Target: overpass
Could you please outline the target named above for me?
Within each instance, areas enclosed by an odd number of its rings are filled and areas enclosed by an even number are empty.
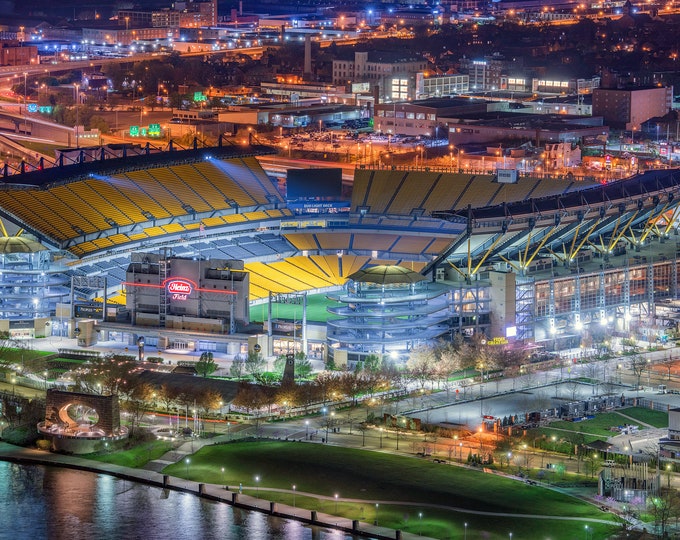
[[[0,133],[11,133],[33,137],[47,140],[55,144],[67,146],[75,145],[75,128],[54,123],[50,121],[43,119],[39,115],[25,112],[20,113],[14,112],[5,106],[0,106]]]

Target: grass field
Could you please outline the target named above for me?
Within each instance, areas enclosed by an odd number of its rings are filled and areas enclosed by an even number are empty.
[[[664,428],[668,427],[668,411],[652,410],[644,408],[634,407],[633,408],[623,409],[620,412],[639,421],[650,425],[657,428]],[[629,419],[628,423],[631,423]]]
[[[325,310],[329,306],[337,306],[341,304],[327,300],[324,294],[307,295],[307,320],[310,322],[325,322],[330,318],[335,318]],[[301,321],[302,317],[302,306],[292,304],[272,303],[272,315],[274,319],[284,319]],[[250,307],[250,317],[253,322],[263,322],[267,320],[268,310],[268,305],[267,302]]]
[[[615,434],[611,431],[611,427],[619,426],[628,423],[632,423],[629,419],[615,412],[597,414],[594,418],[578,422],[558,421],[549,423],[549,427],[595,435],[601,438],[606,438]]]
[[[580,433],[584,436],[578,442],[587,444],[599,439],[604,440],[617,434],[610,428],[627,424],[635,424],[635,420],[659,428],[668,427],[668,413],[663,411],[656,411],[638,407],[633,407],[614,412],[598,414],[595,418],[578,422],[557,421],[536,430],[539,435],[544,437],[547,442],[544,447],[549,449],[568,453],[570,449],[577,441],[576,434]],[[647,427],[641,424],[640,429]],[[551,439],[557,442],[550,443]]]
[[[148,462],[159,458],[164,454],[172,449],[172,443],[160,440],[148,442],[125,451],[97,454],[83,456],[96,461],[134,468],[142,467]]]
[[[334,496],[361,500],[349,502],[338,501],[337,515],[373,522],[377,517],[379,524],[418,534],[440,538],[462,538],[463,523],[467,522],[470,538],[507,538],[510,531],[516,537],[551,540],[580,538],[587,522],[594,531],[593,538],[605,538],[615,530],[615,525],[580,521],[588,518],[614,520],[612,516],[585,502],[561,493],[476,470],[438,464],[420,459],[346,448],[277,441],[258,441],[204,447],[191,457],[189,467],[184,461],[166,467],[163,472],[178,477],[188,477],[193,481],[221,483],[237,487],[242,482],[245,493],[292,505],[292,493],[268,492],[269,488],[289,489],[296,484],[296,506],[336,514]],[[575,520],[537,519],[502,516],[490,516],[432,507],[426,505],[441,505],[474,511],[530,515],[571,517]],[[399,500],[410,504],[402,506],[388,503]],[[306,496],[305,492],[316,494],[321,498]],[[254,477],[260,477],[256,490]]]
[[[610,428],[633,423],[632,418],[651,425],[655,427],[668,427],[668,413],[661,411],[654,411],[647,409],[637,407],[633,407],[616,412],[603,413],[595,415],[595,418],[576,422],[559,421],[550,423],[547,429],[551,428],[570,431],[579,432],[586,434],[594,435],[600,438],[606,438],[616,434]],[[639,426],[642,428],[646,426]]]

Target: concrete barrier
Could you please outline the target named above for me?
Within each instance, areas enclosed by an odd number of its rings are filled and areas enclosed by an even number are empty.
[[[169,476],[170,475],[163,475],[163,487],[166,487],[170,485]]]
[[[205,484],[201,483],[199,483],[198,486],[198,492],[201,496],[202,495],[205,493]]]
[[[273,501],[270,501],[270,514],[275,514],[277,511],[277,503]]]
[[[311,517],[310,519],[312,523],[318,522],[317,521],[317,512],[315,511],[311,511]]]

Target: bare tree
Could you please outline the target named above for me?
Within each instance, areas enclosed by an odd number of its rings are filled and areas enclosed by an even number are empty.
[[[648,498],[648,510],[653,517],[657,532],[659,538],[667,538],[669,523],[672,518],[677,517],[680,513],[680,497],[677,490],[673,489],[663,489],[658,496]]]
[[[569,379],[565,384],[565,385],[567,389],[571,394],[571,399],[575,401],[576,394],[580,388],[581,385],[578,381]]]
[[[324,405],[329,401],[332,394],[337,388],[337,380],[335,375],[327,370],[319,374],[313,383],[318,388],[318,393]]]
[[[260,353],[252,351],[250,351],[244,364],[244,368],[247,373],[252,376],[256,377],[261,374],[264,370],[266,366],[266,362]]]
[[[641,377],[644,370],[647,367],[648,363],[642,356],[636,354],[630,358],[630,368],[637,380],[636,388],[639,390],[641,382]]]
[[[336,379],[336,386],[341,393],[352,400],[352,404],[356,405],[358,396],[364,391],[365,387],[363,383],[364,380],[361,374],[347,371],[339,374]]]
[[[158,401],[162,404],[166,411],[169,412],[171,406],[175,401],[179,393],[175,387],[170,386],[166,384],[162,384],[160,388],[157,389],[157,397]]]
[[[220,403],[223,403],[223,398],[219,391],[209,389],[205,389],[196,396],[196,405],[201,408],[202,411],[205,417],[212,411],[218,411],[221,407]]]
[[[144,415],[147,411],[153,398],[154,389],[152,385],[146,383],[142,383],[134,386],[124,394],[121,403],[123,409],[128,413],[128,417],[130,421],[130,434],[132,434],[141,421]]]
[[[234,378],[241,379],[245,371],[245,362],[241,360],[235,358],[232,363],[229,369],[229,375]]]
[[[432,347],[425,345],[421,345],[411,351],[409,358],[407,362],[407,366],[411,379],[417,382],[422,390],[427,382],[433,379],[435,372],[436,356]]]
[[[132,390],[133,382],[132,372],[137,368],[135,358],[130,356],[110,354],[100,358],[93,358],[75,372],[75,386],[77,390],[93,393],[101,393],[111,395],[122,394]]]

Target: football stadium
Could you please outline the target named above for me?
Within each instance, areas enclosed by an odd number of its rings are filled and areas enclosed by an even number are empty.
[[[5,170],[0,195],[0,214],[3,218],[0,284],[0,328],[16,338],[72,336],[83,346],[111,340],[142,348],[224,352],[235,356],[257,351],[266,356],[294,350],[350,367],[369,353],[405,358],[409,350],[426,341],[481,335],[495,343],[515,343],[549,350],[579,346],[587,334],[638,335],[656,339],[676,324],[678,285],[678,212],[680,173],[676,170],[654,170],[604,185],[589,178],[543,176],[499,169],[495,174],[422,167],[356,168],[349,196],[344,197],[339,174],[326,168],[290,175],[285,184],[269,176],[257,158],[276,151],[263,145],[230,146],[221,142],[216,147],[107,147],[32,170]]]

